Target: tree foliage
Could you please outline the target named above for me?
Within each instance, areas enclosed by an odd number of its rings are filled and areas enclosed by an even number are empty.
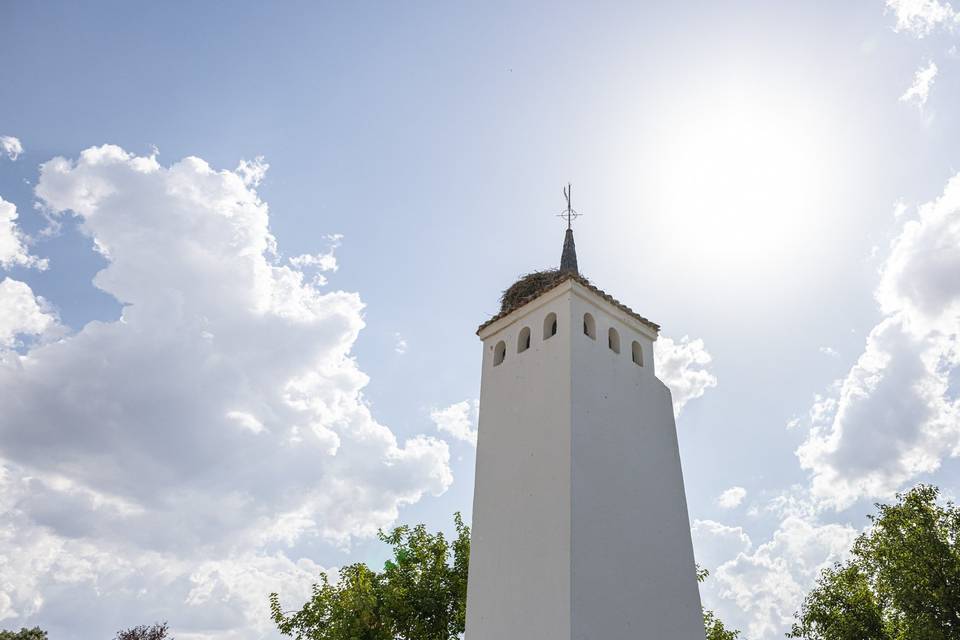
[[[723,622],[719,619],[713,611],[703,608],[703,614],[706,636],[706,640],[737,640],[740,636],[740,630],[735,630],[727,629]],[[709,575],[709,571],[697,565],[696,570],[697,581],[703,583]]]
[[[24,628],[19,631],[0,630],[0,640],[48,640],[48,633],[39,627],[29,628]]]
[[[878,513],[870,517],[872,525],[854,544],[850,560],[823,572],[814,588],[806,597],[788,637],[812,640],[960,640],[960,510],[950,502],[941,503],[936,487],[921,485],[899,496],[895,505],[877,505]]]
[[[393,556],[379,573],[360,563],[340,569],[339,581],[332,585],[327,574],[321,574],[321,582],[314,585],[311,599],[295,612],[283,612],[277,593],[270,594],[271,616],[281,633],[299,640],[454,640],[464,632],[470,534],[460,515],[455,514],[457,538],[448,542],[442,533],[429,534],[424,525],[398,527],[388,534],[380,531],[379,538],[393,547]]]
[[[175,640],[168,636],[169,628],[167,622],[162,623],[156,623],[152,625],[142,625],[117,632],[114,640]]]
[[[470,531],[458,513],[454,517],[457,535],[453,541],[447,541],[442,533],[429,534],[424,525],[398,527],[388,534],[381,531],[378,537],[392,547],[392,557],[379,573],[360,563],[343,567],[335,584],[325,572],[320,575],[320,582],[313,585],[311,598],[299,610],[287,612],[282,609],[278,593],[269,595],[272,618],[280,632],[299,640],[454,640],[460,638],[465,628],[468,566],[470,545]],[[704,610],[706,640],[738,640],[741,632],[727,628],[712,611]],[[710,574],[697,567],[697,579],[701,582]]]
[[[710,610],[704,609],[704,621],[706,636],[706,640],[737,640],[740,636],[740,630],[735,630],[727,629],[722,621]]]

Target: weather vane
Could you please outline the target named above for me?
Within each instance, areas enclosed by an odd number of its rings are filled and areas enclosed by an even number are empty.
[[[572,186],[569,182],[567,186],[562,190],[567,204],[566,209],[557,215],[562,218],[566,218],[568,226],[568,230],[572,228],[572,221],[582,215],[572,208],[571,200]]]

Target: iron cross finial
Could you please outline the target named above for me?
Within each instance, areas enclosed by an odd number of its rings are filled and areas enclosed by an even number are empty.
[[[572,186],[570,183],[562,190],[566,201],[567,206],[565,211],[564,211],[557,215],[562,218],[566,218],[568,226],[568,229],[572,229],[572,220],[575,219],[581,215],[572,208]]]

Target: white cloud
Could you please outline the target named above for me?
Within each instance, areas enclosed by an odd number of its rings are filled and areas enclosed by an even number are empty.
[[[941,198],[918,208],[915,220],[901,210],[896,218],[904,223],[883,264],[876,296],[884,317],[868,335],[863,353],[848,373],[825,393],[816,397],[809,411],[810,432],[796,452],[802,467],[811,473],[808,487],[795,487],[772,500],[762,511],[777,517],[779,524],[769,541],[756,545],[738,528],[712,523],[695,522],[694,539],[699,560],[715,571],[703,588],[705,604],[717,609],[727,624],[744,629],[746,638],[780,638],[821,569],[845,558],[859,530],[847,524],[824,523],[820,517],[830,509],[844,509],[865,498],[885,499],[939,467],[947,456],[960,454],[960,405],[949,384],[960,368],[960,252],[960,174],[949,181]]]
[[[24,355],[0,362],[0,463],[6,468],[0,488],[1,547],[18,559],[11,568],[0,562],[0,584],[13,583],[0,601],[0,616],[29,626],[35,612],[59,638],[113,632],[127,621],[118,617],[125,609],[147,620],[171,618],[178,636],[213,628],[219,637],[260,637],[262,602],[272,583],[307,587],[317,568],[300,560],[295,549],[326,543],[344,546],[396,521],[399,507],[445,491],[452,481],[446,442],[419,435],[402,442],[373,416],[362,392],[368,380],[350,353],[363,323],[360,296],[345,291],[320,292],[296,265],[279,265],[266,204],[255,194],[256,170],[216,171],[199,158],[187,158],[168,167],[113,146],[86,149],[76,161],[58,157],[42,165],[36,194],[51,217],[70,212],[108,262],[93,283],[124,304],[121,319],[90,323],[72,335],[31,347]],[[32,309],[23,325],[33,331],[47,320]],[[23,301],[27,292],[18,283],[12,287]]]
[[[931,88],[938,72],[938,66],[931,60],[927,65],[918,69],[915,73],[913,84],[898,98],[902,102],[910,103],[922,108],[927,102]]]
[[[266,430],[262,422],[253,415],[247,412],[234,410],[226,413],[227,418],[234,421],[241,427],[248,430],[253,433],[262,433]]]
[[[700,588],[705,606],[715,610],[728,626],[745,630],[745,636],[754,640],[772,640],[783,635],[809,589],[822,569],[845,559],[859,531],[853,527],[843,523],[825,523],[820,519],[821,503],[811,497],[808,490],[798,485],[772,499],[764,507],[752,506],[754,518],[762,513],[776,517],[774,530],[766,542],[758,544],[740,526],[731,526],[708,520],[694,520],[692,533],[697,562],[711,571],[711,578]]]
[[[5,562],[0,563],[0,627],[20,627],[29,619],[64,638],[89,637],[90,632],[107,637],[123,625],[169,619],[177,638],[260,638],[272,635],[266,595],[277,590],[293,606],[309,598],[310,585],[324,568],[305,558],[292,559],[282,552],[262,553],[240,552],[229,558],[197,560],[177,551],[140,550],[134,553],[128,547],[109,540],[94,541],[88,536],[58,535],[53,528],[36,523],[36,518],[19,509],[18,500],[27,497],[34,502],[38,501],[36,480],[15,475],[16,471],[0,466],[0,496],[4,526],[0,527],[0,544]],[[88,522],[98,517],[117,517],[90,500]],[[52,510],[58,506],[54,501],[46,506]]]
[[[714,602],[731,602],[735,607],[721,607],[723,620],[732,627],[744,629],[747,638],[767,638],[782,637],[783,629],[788,626],[804,595],[812,585],[821,570],[845,558],[858,532],[850,526],[835,524],[820,524],[814,520],[792,515],[782,521],[770,540],[754,549],[749,546],[715,569],[705,587],[706,597],[709,606],[716,606]],[[730,536],[728,531],[720,530],[718,535]]]
[[[0,281],[0,358],[4,350],[11,350],[18,345],[18,336],[41,336],[58,327],[57,317],[43,298],[37,297],[26,283],[9,278]]]
[[[23,153],[23,147],[21,142],[18,138],[11,136],[0,136],[0,150],[9,160],[14,161],[18,160],[19,155]]]
[[[811,432],[797,452],[802,466],[812,472],[812,494],[834,507],[843,508],[864,497],[887,497],[921,475],[938,469],[944,457],[960,455],[960,405],[950,392],[950,378],[960,364],[960,267],[960,174],[949,181],[941,198],[919,207],[918,218],[905,223],[884,264],[876,298],[887,317],[870,332],[864,352],[832,395],[817,399],[811,410]]]
[[[877,298],[883,311],[889,315],[902,313],[913,334],[917,335],[936,333],[948,335],[956,332],[960,315],[960,278],[955,277],[960,271],[960,173],[949,180],[942,195],[937,199],[918,208],[917,218],[906,222],[900,234],[893,242],[890,254],[883,267]]]
[[[241,178],[246,186],[251,187],[257,187],[265,177],[269,167],[263,156],[257,156],[253,161],[241,160],[237,167],[236,172]],[[155,148],[153,156],[157,155],[158,151]]]
[[[330,243],[330,247],[327,252],[315,254],[304,254],[290,258],[289,261],[292,266],[302,269],[312,268],[325,272],[334,272],[338,270],[338,264],[335,255],[335,251],[342,243],[342,234],[332,234],[324,237]]]
[[[476,427],[479,405],[476,400],[464,400],[444,408],[431,410],[430,416],[439,431],[447,433],[459,440],[476,445],[478,433]]]
[[[712,360],[701,339],[693,339],[685,336],[678,341],[665,337],[660,337],[654,344],[655,368],[657,375],[670,389],[672,393],[675,414],[679,415],[684,406],[691,400],[701,397],[708,389],[717,386],[717,378],[707,369]]]
[[[827,346],[822,346],[819,348],[819,352],[825,355],[832,357],[838,357],[838,352],[831,347]]]
[[[408,344],[405,338],[398,332],[395,335],[395,345],[394,349],[396,353],[401,355],[405,354],[408,350]]]
[[[291,607],[299,606],[311,597],[310,584],[318,581],[320,572],[325,571],[335,579],[336,574],[304,558],[294,561],[279,553],[268,555],[252,555],[242,556],[226,561],[207,561],[194,568],[189,576],[189,591],[184,598],[184,605],[196,611],[209,607],[232,610],[238,619],[247,619],[246,631],[255,632],[254,637],[269,637],[276,633],[270,614],[268,600],[263,594],[278,592]]]
[[[898,199],[894,204],[894,218],[901,218],[909,209],[908,204],[901,199]]]
[[[886,5],[888,11],[893,11],[897,19],[895,31],[905,31],[919,38],[925,37],[941,26],[949,28],[956,24],[958,18],[957,14],[949,3],[936,0],[887,0]]]
[[[729,526],[715,521],[698,519],[693,522],[691,530],[696,559],[697,563],[703,568],[713,572],[720,566],[741,553],[745,553],[751,550],[753,545],[749,536],[743,528],[738,526]]]
[[[748,493],[745,488],[738,486],[734,486],[721,493],[716,500],[716,502],[721,508],[728,509],[734,508],[740,505]]]
[[[948,381],[940,350],[909,334],[898,319],[889,319],[872,330],[863,354],[844,380],[833,413],[824,412],[825,421],[814,421],[808,438],[797,451],[801,466],[813,472],[812,487],[814,495],[839,508],[847,507],[860,497],[887,497],[920,474],[937,470],[943,456],[955,450],[960,432],[956,405],[945,397]]]
[[[28,240],[16,224],[18,216],[16,206],[0,197],[0,268],[8,269],[16,266],[41,269],[42,270],[48,268],[48,260],[40,259],[30,253],[27,247]]]

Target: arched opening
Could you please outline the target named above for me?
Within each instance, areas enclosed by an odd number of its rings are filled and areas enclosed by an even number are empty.
[[[608,332],[608,345],[610,349],[616,353],[620,354],[620,338],[619,334],[615,329],[611,327]]]
[[[596,340],[596,326],[595,321],[593,317],[590,313],[585,313],[583,319],[583,333],[592,339]]]
[[[518,341],[518,345],[517,349],[518,353],[523,352],[530,348],[531,340],[531,332],[529,327],[525,327],[520,330]]]
[[[642,347],[639,342],[633,340],[632,345],[632,360],[635,364],[639,366],[643,366],[643,352]]]
[[[498,366],[504,361],[506,353],[506,346],[504,341],[499,341],[496,345],[494,351],[494,355],[493,366]]]
[[[544,320],[543,331],[543,339],[545,340],[557,334],[558,325],[557,320],[557,315],[554,313],[549,313]]]

